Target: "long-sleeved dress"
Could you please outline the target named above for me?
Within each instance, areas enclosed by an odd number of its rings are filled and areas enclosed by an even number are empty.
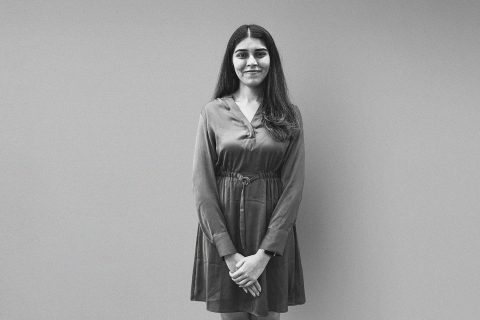
[[[193,190],[195,206],[199,219],[191,288],[191,301],[205,301],[207,310],[214,312],[246,312],[265,317],[269,311],[287,312],[289,306],[305,303],[304,281],[295,223],[301,200],[304,182],[304,165],[305,161],[302,118],[298,107],[294,106],[300,120],[301,128],[298,135],[284,142],[275,141],[267,132],[261,122],[262,105],[259,108],[250,123],[231,96],[227,96],[210,102],[201,109],[198,126],[193,161]],[[261,248],[275,253],[258,279],[262,289],[258,298],[246,293],[230,278],[228,268],[222,257],[237,252],[246,256],[254,254]]]

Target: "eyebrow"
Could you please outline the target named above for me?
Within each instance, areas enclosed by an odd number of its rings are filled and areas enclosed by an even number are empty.
[[[238,49],[234,51],[234,53],[239,52],[244,52],[249,50],[246,49]],[[261,48],[259,49],[255,49],[255,51],[269,51],[265,48]]]

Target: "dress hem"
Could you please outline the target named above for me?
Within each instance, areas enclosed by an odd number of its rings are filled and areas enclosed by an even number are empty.
[[[278,309],[274,308],[269,309],[265,314],[261,313],[257,313],[252,309],[246,310],[241,308],[235,309],[223,308],[219,308],[218,305],[214,306],[215,301],[209,302],[201,299],[195,298],[191,298],[190,301],[199,302],[205,302],[207,311],[215,313],[227,313],[242,312],[246,312],[252,314],[256,316],[261,316],[263,317],[268,315],[268,312],[285,313],[289,311],[288,307],[300,305],[304,305],[306,303],[306,299],[302,300],[289,302],[285,308]]]

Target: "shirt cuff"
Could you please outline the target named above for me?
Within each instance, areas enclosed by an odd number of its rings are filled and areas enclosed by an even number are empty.
[[[288,240],[289,232],[284,230],[280,230],[268,229],[267,233],[262,241],[261,246],[260,244],[260,249],[266,250],[274,252],[278,256],[282,256],[287,240]]]
[[[213,239],[219,255],[221,257],[223,257],[237,252],[236,248],[231,240],[230,235],[226,232],[225,232],[218,234],[214,235]]]

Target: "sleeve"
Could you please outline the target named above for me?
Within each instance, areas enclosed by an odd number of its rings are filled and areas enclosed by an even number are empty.
[[[295,223],[302,196],[305,174],[305,157],[303,127],[303,122],[300,111],[295,107],[298,114],[300,125],[300,129],[297,135],[291,139],[290,143],[286,150],[285,159],[281,169],[281,178],[283,189],[276,206],[273,212],[269,223],[267,232],[260,245],[260,249],[271,251],[280,256],[282,255],[288,238],[289,233]]]
[[[193,189],[195,206],[198,216],[201,229],[210,243],[214,244],[220,256],[221,257],[238,252],[235,247],[228,232],[223,214],[219,206],[217,186],[214,165],[216,161],[215,135],[213,131],[208,128],[207,118],[202,109],[198,124],[193,160]]]

